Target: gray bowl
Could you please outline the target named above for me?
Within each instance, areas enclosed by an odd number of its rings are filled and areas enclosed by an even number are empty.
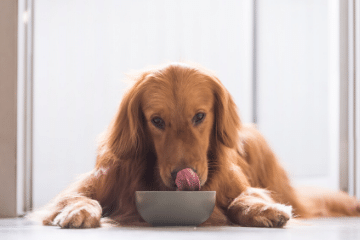
[[[139,213],[144,220],[154,226],[196,226],[204,222],[209,218],[215,207],[216,193],[215,191],[136,191],[136,206]]]

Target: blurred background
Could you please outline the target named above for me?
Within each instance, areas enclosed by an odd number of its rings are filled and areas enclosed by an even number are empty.
[[[97,136],[106,128],[117,109],[127,85],[123,82],[128,72],[164,62],[181,61],[197,62],[210,69],[215,71],[234,98],[243,122],[254,122],[264,135],[286,169],[294,185],[310,185],[343,190],[360,197],[360,186],[359,133],[359,80],[353,72],[360,67],[354,44],[359,44],[358,31],[355,27],[353,6],[356,1],[326,0],[190,0],[137,0],[133,1],[117,0],[5,0],[0,3],[1,27],[0,38],[2,99],[0,125],[1,135],[1,162],[2,180],[0,190],[0,216],[19,215],[34,207],[42,206],[72,182],[81,174],[91,170],[95,164]],[[3,73],[14,71],[13,80]],[[14,69],[3,64],[12,62]]]

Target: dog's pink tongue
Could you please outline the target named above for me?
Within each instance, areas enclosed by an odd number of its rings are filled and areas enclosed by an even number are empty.
[[[178,172],[176,178],[175,182],[178,191],[196,191],[200,190],[200,181],[198,176],[191,168],[187,168]]]

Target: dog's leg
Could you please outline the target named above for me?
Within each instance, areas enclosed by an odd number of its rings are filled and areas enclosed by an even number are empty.
[[[251,186],[271,190],[271,195],[275,202],[292,205],[294,217],[309,217],[309,210],[305,207],[305,203],[299,200],[299,196],[292,186],[285,170],[281,165],[276,156],[264,138],[256,128],[252,125],[245,125],[241,133],[242,145],[238,148],[245,152],[241,156],[247,163],[247,173]]]
[[[100,221],[102,209],[98,201],[85,197],[78,197],[67,201],[64,207],[60,210],[58,210],[58,213],[51,223],[53,225],[57,225],[63,228],[94,228],[100,226]],[[49,217],[46,221],[50,221]]]
[[[231,221],[242,226],[257,227],[283,227],[286,223],[292,216],[292,207],[277,203],[274,202],[267,190],[257,188],[253,188],[249,187],[246,191],[243,192],[236,198],[233,201],[229,206],[227,211],[227,215]]]
[[[300,187],[296,189],[300,200],[304,203],[309,213],[307,217],[329,217],[352,216],[360,216],[360,201],[355,198],[350,196],[346,193],[341,191],[334,191],[332,190],[314,187]]]
[[[57,225],[63,228],[92,228],[100,226],[100,220],[102,213],[102,209],[98,201],[91,198],[94,186],[95,185],[99,175],[97,171],[93,171],[85,176],[77,182],[61,193],[46,206],[27,215],[28,218],[37,221],[41,221],[45,225]]]

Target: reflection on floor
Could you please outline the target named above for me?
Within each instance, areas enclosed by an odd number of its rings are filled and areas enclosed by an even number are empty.
[[[247,240],[250,239],[273,240],[290,239],[304,239],[309,240],[322,239],[331,240],[333,239],[360,240],[360,218],[336,218],[303,220],[301,221],[295,220],[282,229],[253,228],[237,227],[135,227],[100,228],[98,229],[61,229],[57,227],[47,227],[38,225],[21,218],[14,219],[0,219],[0,240],[13,239],[25,239],[29,240],[50,239],[63,239],[67,240],[84,239],[88,240],[95,239],[129,239],[133,240],[154,239],[169,239],[173,240],[182,239],[208,239],[224,240],[237,239]]]

